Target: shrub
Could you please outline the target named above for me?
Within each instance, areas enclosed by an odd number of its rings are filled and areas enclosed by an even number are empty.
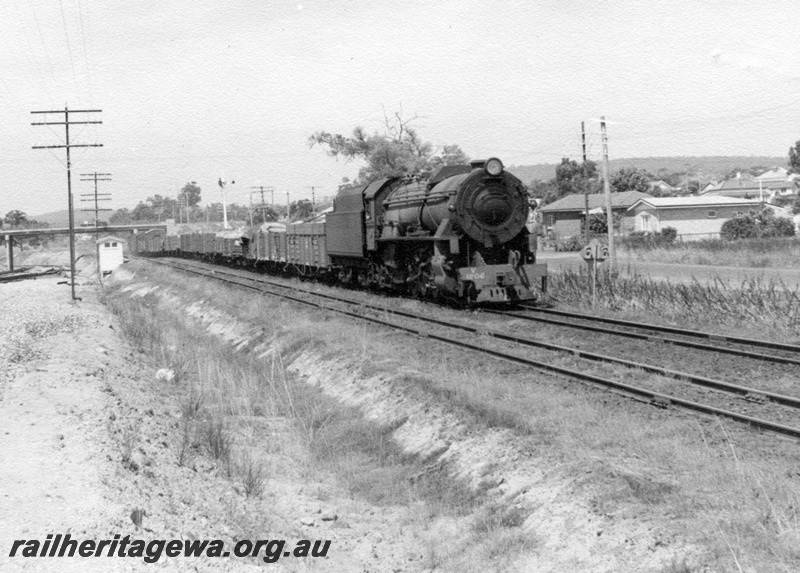
[[[583,242],[580,236],[572,236],[567,238],[558,240],[555,245],[556,251],[580,251],[583,247]]]
[[[753,238],[758,237],[757,225],[755,217],[752,213],[745,215],[737,216],[723,223],[720,233],[721,238],[725,240],[733,240]]]
[[[757,213],[753,211],[745,215],[738,216],[723,223],[720,234],[721,238],[727,240],[732,240],[756,238],[767,238],[788,237],[795,236],[794,223],[790,219],[776,217],[770,209],[766,208]]]
[[[762,236],[771,238],[776,237],[790,237],[795,235],[795,229],[793,221],[791,219],[780,217],[775,217],[766,224],[766,234]]]
[[[664,242],[672,244],[676,240],[677,236],[677,229],[672,227],[665,227],[660,230],[660,235]]]
[[[659,232],[654,233],[642,231],[633,232],[622,238],[621,243],[625,246],[633,248],[642,248],[646,249],[670,245],[674,243],[677,237],[677,229],[670,227],[665,227]]]

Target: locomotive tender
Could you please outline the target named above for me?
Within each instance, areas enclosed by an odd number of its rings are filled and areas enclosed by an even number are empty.
[[[178,254],[264,268],[268,271],[315,277],[347,285],[401,291],[417,297],[447,297],[475,303],[502,303],[535,299],[537,290],[546,291],[547,265],[536,263],[536,238],[526,228],[530,208],[525,187],[518,178],[507,172],[498,158],[464,165],[443,166],[429,179],[394,177],[342,189],[334,200],[333,211],[327,214],[325,223],[288,224],[284,230],[269,229],[246,232],[239,240],[212,235],[193,235],[137,240],[133,247],[142,254]]]

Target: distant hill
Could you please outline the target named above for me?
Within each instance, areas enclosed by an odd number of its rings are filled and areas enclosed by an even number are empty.
[[[694,179],[698,178],[702,181],[721,178],[735,169],[746,169],[751,167],[762,166],[768,169],[776,166],[787,167],[787,156],[707,156],[693,157],[655,157],[616,159],[609,161],[609,169],[612,173],[624,167],[633,167],[646,170],[655,176],[661,168],[671,172],[687,172],[687,163],[690,177]],[[508,170],[527,184],[535,180],[549,181],[555,177],[556,164],[538,164],[527,166],[509,166]]]
[[[50,212],[42,214],[32,214],[28,213],[28,218],[43,223],[48,223],[52,227],[58,228],[61,227],[67,227],[69,223],[69,219],[68,210],[65,209],[60,211]],[[75,224],[79,225],[83,219],[80,218],[84,213],[76,213],[75,218]]]

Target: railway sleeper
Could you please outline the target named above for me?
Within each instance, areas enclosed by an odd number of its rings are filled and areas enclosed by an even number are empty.
[[[748,392],[743,398],[748,401],[759,404],[765,404],[767,401],[767,397],[761,393],[755,392]]]
[[[665,409],[669,407],[672,403],[670,399],[662,396],[655,396],[650,399],[649,403],[654,406],[658,408]]]

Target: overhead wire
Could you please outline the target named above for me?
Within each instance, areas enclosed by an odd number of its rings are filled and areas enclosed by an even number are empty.
[[[74,62],[70,43],[69,38],[63,4],[62,0],[59,0],[59,3],[66,43],[70,64],[72,74],[76,89],[76,97],[80,97],[80,89],[78,85],[77,76],[75,72]]]
[[[87,81],[90,106],[93,106],[93,100],[94,102],[90,70],[85,30],[83,18],[83,11],[81,5],[81,0],[74,0],[77,4],[77,10],[79,18],[80,28],[80,34],[82,42]]]
[[[16,0],[14,0],[13,7],[16,15],[19,28],[22,32],[25,39],[27,50],[21,50],[29,64],[31,70],[35,69],[37,78],[41,83],[43,90],[50,102],[51,106],[54,105],[54,100],[50,91],[38,60],[33,56],[34,52],[33,45],[28,34],[27,28],[24,24]],[[34,92],[39,91],[34,85],[33,82],[28,74],[22,74]],[[27,107],[28,103],[23,103],[16,95],[16,90],[12,91],[9,87],[9,93],[14,94],[23,108]]]
[[[35,8],[34,3],[28,3],[31,10],[37,29],[44,53],[53,82],[54,89],[59,83],[56,77],[47,47]]]

